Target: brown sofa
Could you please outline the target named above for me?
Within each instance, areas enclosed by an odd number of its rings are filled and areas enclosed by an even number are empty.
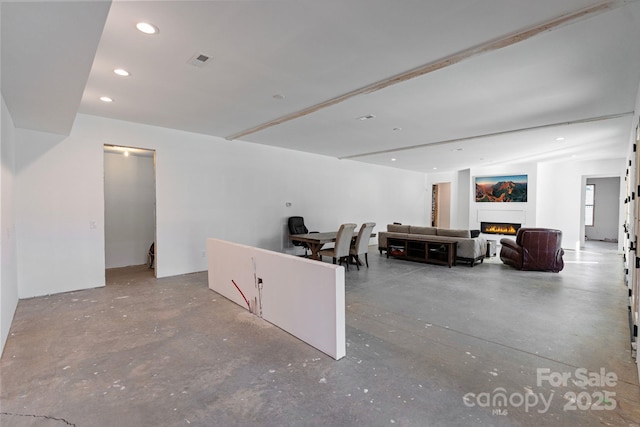
[[[562,234],[560,230],[541,228],[520,228],[516,235],[516,240],[504,238],[500,240],[501,245],[500,258],[506,264],[521,270],[533,270],[558,272],[563,269],[564,263],[562,258],[564,251],[561,246]]]
[[[486,255],[487,245],[486,240],[483,236],[471,237],[471,230],[454,229],[394,224],[387,224],[387,231],[378,232],[378,248],[381,255],[383,250],[387,251],[387,238],[408,238],[414,240],[437,241],[448,242],[453,241],[457,242],[456,255],[456,261],[467,262],[472,266],[478,261],[483,262]]]

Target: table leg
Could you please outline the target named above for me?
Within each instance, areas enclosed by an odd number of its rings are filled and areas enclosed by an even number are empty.
[[[319,252],[323,244],[315,244],[309,243],[308,245],[311,252],[311,259],[318,260],[320,260],[320,257]]]
[[[457,251],[457,243],[451,243],[448,250],[449,254],[448,260],[449,266],[450,269],[452,265],[456,265]]]

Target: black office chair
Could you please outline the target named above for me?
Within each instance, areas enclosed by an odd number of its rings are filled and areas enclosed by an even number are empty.
[[[300,216],[293,216],[288,218],[288,226],[290,235],[299,234],[306,234],[310,233],[304,223],[304,218]],[[304,257],[308,257],[307,251],[310,249],[306,243],[293,241],[294,246],[304,247],[305,253]]]

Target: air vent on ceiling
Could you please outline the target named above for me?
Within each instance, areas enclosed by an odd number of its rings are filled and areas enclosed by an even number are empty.
[[[212,56],[207,54],[202,53],[198,53],[194,55],[189,59],[188,63],[197,67],[203,67],[211,60]]]
[[[359,120],[363,121],[372,119],[376,117],[376,116],[372,114],[369,114],[364,116],[358,117],[358,121]]]

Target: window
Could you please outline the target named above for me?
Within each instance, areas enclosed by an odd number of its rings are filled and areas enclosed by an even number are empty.
[[[595,184],[587,184],[585,192],[585,226],[594,226],[594,217],[595,195]]]

